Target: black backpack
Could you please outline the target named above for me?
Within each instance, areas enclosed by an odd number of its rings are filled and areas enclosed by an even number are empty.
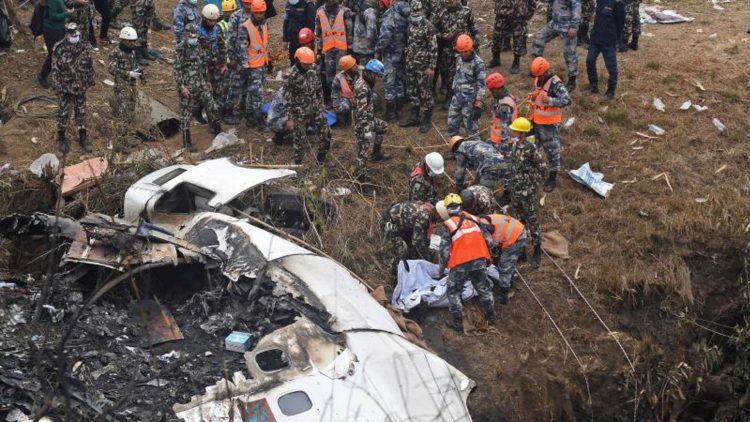
[[[12,39],[10,27],[10,19],[2,8],[0,8],[0,48],[7,48],[11,47]]]
[[[30,29],[35,38],[36,37],[43,35],[43,23],[45,11],[45,6],[37,4],[34,9],[29,26]]]

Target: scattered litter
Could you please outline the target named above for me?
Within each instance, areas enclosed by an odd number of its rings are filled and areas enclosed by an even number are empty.
[[[554,257],[564,259],[570,259],[569,250],[569,242],[565,237],[556,230],[551,231],[542,233],[541,237],[542,239],[542,249]]]
[[[91,375],[94,380],[96,380],[102,376],[110,372],[118,370],[118,366],[113,363],[110,364],[99,369],[95,371],[91,372]]]
[[[661,99],[659,98],[654,98],[653,103],[654,109],[655,107],[658,111],[665,112],[665,105]]]
[[[705,89],[701,82],[697,80],[694,80],[690,83],[692,83],[692,85],[696,87],[702,91],[705,91]]]
[[[671,192],[675,192],[674,191],[668,178],[668,174],[665,172],[663,172],[652,177],[651,180],[654,181],[659,179],[660,178],[664,178],[665,181]]]
[[[630,184],[635,183],[637,182],[637,178],[634,178],[630,180],[625,180],[619,183],[626,184]]]
[[[707,38],[714,39],[712,38],[717,38],[718,34],[717,33],[713,33]]]
[[[64,315],[64,310],[55,308],[54,306],[47,304],[43,304],[43,308],[47,310],[53,323],[57,323],[57,322],[61,321]]]
[[[718,4],[729,3],[733,1],[734,0],[711,0],[712,6],[713,9],[719,11],[724,11],[725,9],[721,6]]]
[[[647,6],[640,9],[640,17],[642,22],[649,24],[672,24],[677,23],[690,22],[694,20],[694,18],[684,16],[674,10],[663,10],[658,6]]]
[[[638,132],[633,132],[636,134],[644,138],[651,139],[659,139],[658,137],[652,136],[644,133]]]
[[[351,194],[351,190],[350,189],[345,187],[339,186],[340,187],[335,187],[330,189],[328,188],[324,188],[321,190],[324,194],[335,197],[347,196]]]
[[[726,126],[717,118],[713,118],[712,121],[714,125],[717,129],[719,132],[723,132],[726,130]]]
[[[603,121],[602,117],[598,116],[597,118],[600,124],[604,124],[604,119]]]
[[[654,36],[654,34],[649,32],[642,34],[642,36],[650,38]]]
[[[692,105],[692,103],[690,100],[686,100],[688,101],[683,102],[680,107],[679,109],[683,111],[689,110]]]
[[[703,30],[704,29],[700,28],[695,32],[699,33],[703,33]]]
[[[59,165],[59,161],[55,154],[50,153],[43,154],[33,162],[30,165],[29,169],[32,173],[38,177],[52,177],[58,173]]]
[[[540,198],[539,202],[541,207],[544,207],[546,198],[546,194],[545,194]]]
[[[102,65],[103,65],[103,66],[107,64],[101,59],[96,60]]]
[[[66,196],[74,194],[86,189],[96,184],[108,167],[108,161],[102,157],[95,157],[65,168],[62,189],[62,195]]]
[[[159,360],[165,362],[169,363],[172,359],[179,359],[181,355],[178,351],[172,350],[171,352],[160,355],[158,357]]]
[[[2,176],[6,174],[6,173],[14,177],[18,175],[19,173],[18,171],[13,169],[10,163],[7,163],[0,167],[0,176]]]
[[[13,289],[17,287],[16,283],[4,282],[0,282],[0,289],[4,289],[5,288],[9,289]]]
[[[138,316],[147,322],[149,345],[156,345],[171,341],[180,340],[184,338],[182,333],[170,311],[154,300],[142,300],[132,305],[133,309]]]
[[[720,173],[725,170],[728,166],[725,164],[724,164],[717,169],[714,174],[716,175]]]
[[[225,349],[228,351],[243,353],[253,348],[257,340],[257,336],[256,334],[234,331],[225,338]]]
[[[641,150],[645,147],[641,146],[636,146],[631,148],[634,150]]]
[[[210,351],[206,351],[204,354],[204,356],[208,357],[213,355],[214,354]]]
[[[169,381],[164,379],[156,378],[146,383],[145,385],[157,387],[160,387],[165,386],[169,384]]]
[[[215,334],[217,331],[222,330],[230,329],[233,324],[233,319],[232,315],[228,313],[222,314],[214,314],[209,316],[208,321],[200,325],[200,328],[204,331],[209,334]]]
[[[111,86],[115,86],[115,82],[111,80],[107,79],[104,79],[103,82],[106,85]]]
[[[16,50],[16,53],[25,53],[25,50],[23,49],[20,49]]]
[[[236,136],[236,128],[232,128],[225,132],[222,132],[215,136],[210,147],[204,152],[208,153],[219,150],[225,147],[245,142]]]
[[[692,105],[692,106],[696,111],[701,112],[702,112],[708,109],[708,107],[707,106],[703,106],[695,104]]]
[[[708,201],[710,199],[707,197],[705,198],[697,198],[696,197],[695,202],[700,203],[704,203]]]
[[[592,171],[588,162],[577,169],[569,171],[569,175],[576,181],[587,186],[595,191],[596,193],[605,198],[609,197],[610,192],[614,185],[603,181],[604,174]]]
[[[571,117],[567,119],[563,126],[564,129],[568,129],[573,126],[574,122],[575,124],[576,119],[575,117]]]
[[[25,324],[27,322],[26,318],[25,313],[22,307],[17,304],[13,304],[6,308],[7,309],[0,308],[0,317],[6,317],[8,323],[12,326],[21,324]]]
[[[574,279],[578,280],[580,278],[579,273],[580,273],[581,265],[579,264],[576,269],[575,273],[574,274]]]
[[[648,127],[650,131],[658,136],[664,135],[666,132],[665,130],[656,125],[652,124],[651,123]]]
[[[37,144],[38,143],[38,139],[37,137],[33,137],[32,136],[31,141],[33,144]]]

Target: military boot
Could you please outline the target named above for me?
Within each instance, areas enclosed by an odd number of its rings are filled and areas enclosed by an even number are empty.
[[[463,320],[462,316],[453,316],[452,319],[445,322],[446,326],[460,333],[464,332]]]
[[[255,112],[255,120],[256,126],[259,130],[264,131],[266,128],[266,121],[262,113],[261,112],[257,112],[256,114]]]
[[[539,268],[541,259],[541,244],[535,244],[534,247],[532,258],[531,262],[532,268],[537,269]]]
[[[324,164],[326,159],[327,154],[328,153],[319,151],[316,156],[316,162],[319,166],[320,165]],[[301,164],[301,160],[300,158],[300,162]]]
[[[491,325],[496,325],[497,321],[497,316],[495,308],[494,310],[494,305],[489,305],[489,303],[486,307],[485,312],[485,316],[488,324]]]
[[[221,125],[219,120],[214,120],[211,124],[211,132],[213,135],[217,135],[223,132]]]
[[[79,144],[83,150],[87,153],[91,153],[93,150],[91,145],[88,141],[87,137],[87,133],[86,129],[80,129],[78,130],[79,138]]]
[[[431,108],[427,108],[429,109],[426,109],[422,118],[422,120],[419,131],[421,133],[425,133],[429,132],[431,125],[431,121],[433,109]]]
[[[395,100],[391,100],[393,101],[386,101],[385,111],[384,116],[384,121],[389,122],[393,121],[397,119],[396,110],[396,104]]]
[[[273,138],[272,138],[274,145],[282,145],[284,140],[285,135],[284,135],[283,131],[277,131],[279,132],[275,132]]]
[[[506,305],[508,301],[508,289],[506,288],[501,287],[499,291],[499,293],[497,297],[497,302],[501,304],[502,305]]]
[[[629,47],[628,46],[624,41],[625,40],[619,40],[617,44],[617,52],[622,53],[629,51]]]
[[[498,52],[494,52],[493,50],[492,54],[492,58],[488,65],[489,68],[492,68],[497,67],[501,65],[500,58],[500,53]]]
[[[195,146],[192,143],[190,130],[184,130],[183,133],[183,148],[189,151],[190,152],[196,152],[197,150]]]
[[[556,185],[556,179],[558,172],[557,170],[552,170],[549,175],[544,185],[544,192],[549,193],[553,191],[555,189]]]
[[[631,41],[628,45],[628,47],[632,50],[636,51],[638,50],[639,36],[638,34],[633,34],[631,40]]]
[[[228,107],[223,110],[222,116],[222,120],[227,124],[231,125],[235,125],[239,124],[239,120],[237,118],[234,114],[233,109],[232,107]]]
[[[69,151],[69,147],[67,142],[66,135],[64,130],[60,130],[57,132],[58,136],[58,147],[60,152],[64,155],[66,155]]]
[[[386,155],[382,152],[382,135],[377,135],[373,146],[373,150],[370,156],[370,161],[374,162],[378,162],[386,160],[391,158],[390,156]]]
[[[510,73],[513,74],[518,74],[520,71],[520,60],[521,56],[515,55],[510,69]]]
[[[401,127],[415,127],[420,125],[419,114],[419,106],[412,105],[411,111],[410,115],[408,119],[398,124]]]
[[[599,92],[598,83],[594,82],[595,83],[590,83],[587,87],[583,89],[582,93],[589,95],[598,94]]]
[[[577,76],[569,76],[566,85],[567,90],[571,93],[575,90],[576,86]]]
[[[612,85],[609,85],[607,89],[607,90],[602,97],[602,100],[607,101],[614,99],[616,87]]]

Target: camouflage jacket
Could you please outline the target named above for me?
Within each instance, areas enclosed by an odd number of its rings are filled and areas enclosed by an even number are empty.
[[[89,21],[93,16],[93,10],[92,8],[93,0],[91,0],[85,5],[78,4],[76,0],[64,0],[65,7],[73,10],[73,13],[67,15],[68,22],[73,22],[77,23],[79,27],[79,32],[83,27],[87,27]],[[88,40],[88,34],[81,34],[82,40]]]
[[[547,94],[549,97],[549,106],[566,107],[573,103],[569,92],[562,81],[558,79],[558,80],[552,82],[549,90]],[[546,82],[546,79],[538,78],[536,82],[538,90],[542,88]]]
[[[197,25],[199,36],[199,42],[204,53],[204,61],[209,68],[214,69],[219,69],[225,64],[227,53],[227,48],[226,39],[218,24],[214,25],[212,28],[208,28],[203,25],[203,22]]]
[[[554,30],[566,31],[572,28],[578,29],[581,21],[581,0],[553,0],[551,5],[552,9],[552,19],[549,23]]]
[[[353,102],[353,113],[355,133],[365,137],[368,133],[374,135],[375,131],[374,124],[375,120],[373,100],[373,88],[360,76],[355,80],[353,90],[354,101]]]
[[[418,201],[434,203],[437,199],[437,190],[438,186],[436,177],[430,177],[427,172],[424,160],[415,167],[410,176],[410,192],[409,199],[412,201]]]
[[[430,214],[422,207],[422,203],[411,201],[396,203],[386,210],[384,217],[384,231],[386,236],[391,236],[399,233],[410,233],[412,246],[422,252],[427,252],[429,244],[428,233],[430,225]]]
[[[109,56],[109,61],[108,68],[109,72],[115,79],[115,83],[117,87],[134,87],[137,80],[130,77],[128,72],[138,70],[139,68],[134,50],[124,50],[121,44],[119,46],[113,49]]]
[[[329,11],[325,5],[318,7],[318,10],[323,10],[327,15],[330,25],[333,25],[337,15],[342,8],[344,11],[344,23],[346,31],[346,39],[348,48],[351,49],[353,44],[353,31],[354,27],[353,20],[354,17],[352,12],[347,6],[340,5],[333,11]],[[315,26],[315,33],[317,40],[316,44],[318,49],[322,49],[322,35],[320,23],[320,19],[317,17],[317,13],[316,11]]]
[[[313,67],[304,72],[298,65],[292,65],[287,73],[285,81],[283,85],[284,91],[284,102],[286,105],[288,118],[292,119],[297,124],[301,124],[311,118],[320,114],[324,109],[321,83]]]
[[[155,7],[154,0],[134,0],[131,4],[131,12],[134,28],[138,31],[138,27],[145,25],[147,30],[150,26],[150,24],[155,15]],[[139,32],[139,38],[143,38],[143,37]]]
[[[331,101],[335,111],[339,112],[342,111],[342,102],[349,101],[353,102],[353,96],[355,80],[359,77],[356,75],[362,71],[352,74],[347,72],[339,71],[331,82]],[[352,99],[348,99],[342,96],[341,88],[342,82],[340,78],[345,79],[348,83],[349,88],[352,90]]]
[[[402,55],[406,46],[406,39],[410,13],[410,5],[406,1],[398,0],[393,3],[384,13],[381,21],[380,32],[375,49],[379,53],[384,56],[387,55]]]
[[[505,173],[505,180],[507,187],[513,195],[519,195],[526,196],[535,192],[539,184],[545,176],[547,169],[546,161],[533,142],[535,137],[530,136],[522,141],[515,138],[509,156],[509,171]]]
[[[353,43],[352,48],[353,52],[360,54],[374,54],[375,50],[375,45],[378,38],[378,17],[376,7],[367,7],[364,11],[358,12],[355,17],[353,33]]]
[[[471,103],[475,100],[483,101],[485,94],[485,88],[486,70],[484,62],[478,54],[474,54],[470,60],[466,61],[459,57],[456,60],[456,69],[452,89],[455,97],[456,95],[459,101]]]
[[[473,185],[461,191],[461,196],[464,197],[469,191],[473,196],[473,203],[470,204],[465,201],[462,205],[464,210],[469,213],[476,216],[490,213],[492,211],[493,201],[493,193],[490,188],[480,185]]]
[[[471,36],[474,42],[476,52],[479,46],[478,33],[473,15],[469,7],[461,5],[457,9],[451,10],[446,7],[442,7],[432,21],[438,36],[439,44],[442,49],[446,50],[452,54],[455,42],[458,36],[462,34],[467,34]],[[450,40],[442,39],[442,34],[450,34]]]
[[[516,18],[527,21],[531,19],[533,16],[537,6],[537,0],[495,0],[495,14],[498,16],[502,16],[508,18]]]
[[[191,4],[186,0],[180,0],[173,12],[173,16],[172,27],[176,42],[181,42],[183,34],[186,25],[191,24],[200,25],[200,15],[198,10],[197,3],[195,5]]]
[[[85,42],[82,40],[75,44],[70,43],[65,38],[54,45],[52,50],[51,69],[52,86],[58,94],[84,94],[88,88],[92,87],[95,83],[93,65]]]
[[[501,171],[505,169],[506,164],[502,156],[493,146],[483,141],[477,140],[469,140],[461,143],[455,151],[456,167],[455,177],[457,188],[462,189],[464,185],[465,173],[467,169],[473,170],[478,176],[487,171]]]
[[[207,70],[203,60],[203,54],[199,45],[190,45],[187,40],[183,40],[176,46],[176,57],[173,66],[173,74],[178,90],[185,85],[190,91],[207,89]]]
[[[437,41],[435,29],[428,19],[423,17],[416,21],[411,17],[407,34],[408,43],[406,49],[406,62],[408,67],[420,69],[435,69],[437,60]]]
[[[228,30],[227,45],[229,58],[239,64],[247,62],[246,49],[240,47],[239,38],[243,37],[245,38],[244,45],[247,46],[247,37],[245,29],[242,26],[247,19],[251,19],[252,14],[246,12],[241,8],[232,14],[228,22]]]

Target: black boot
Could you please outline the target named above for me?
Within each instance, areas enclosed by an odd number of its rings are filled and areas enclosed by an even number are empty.
[[[284,140],[285,135],[283,131],[278,131],[280,132],[275,132],[273,138],[272,138],[274,145],[282,145]]]
[[[235,116],[232,108],[225,108],[222,114],[222,120],[227,124],[231,125],[235,125],[239,124],[239,121],[236,116]]]
[[[69,147],[66,139],[66,135],[64,130],[60,130],[56,133],[58,133],[58,147],[60,152],[64,155],[66,155],[69,151]]]
[[[327,153],[319,151],[316,156],[316,162],[319,166],[320,165],[324,164],[327,154]],[[301,164],[301,159],[300,162]]]
[[[425,133],[429,132],[431,125],[431,120],[433,108],[430,108],[425,110],[420,127],[419,132],[421,133]]]
[[[420,125],[419,114],[419,106],[413,105],[412,106],[410,115],[408,119],[398,124],[401,127],[415,127]]]
[[[544,185],[544,192],[549,193],[553,191],[555,189],[556,185],[556,179],[558,172],[557,170],[552,170],[549,175]]]
[[[141,46],[142,47],[136,47],[135,49],[136,59],[139,65],[144,66],[146,66],[150,65],[150,62],[146,56],[145,51],[144,53],[145,48]]]
[[[628,47],[632,50],[637,51],[638,49],[639,35],[637,34],[633,34],[631,40],[631,41],[628,45]]]
[[[93,150],[91,144],[88,142],[87,137],[87,133],[86,129],[80,129],[78,130],[79,138],[79,144],[83,150],[87,153],[91,153]]]
[[[488,304],[485,308],[485,316],[488,324],[491,325],[496,325],[497,321],[497,315],[493,305]]]
[[[609,85],[607,89],[607,90],[602,97],[602,100],[607,101],[614,99],[616,87],[612,85]]]
[[[532,268],[537,269],[539,268],[541,259],[541,244],[535,244],[534,247],[533,254],[531,262]]]
[[[445,322],[446,326],[460,333],[464,332],[463,320],[462,316],[453,316],[452,319]]]
[[[384,117],[383,117],[385,121],[390,122],[396,120],[397,116],[396,115],[396,104],[395,100],[391,100],[393,101],[386,101]]]
[[[390,159],[390,156],[386,155],[382,152],[382,135],[376,135],[376,139],[373,146],[373,150],[369,160],[373,162],[378,162]]]
[[[629,48],[627,44],[622,40],[619,40],[617,46],[617,52],[623,53],[629,51]]]
[[[217,135],[223,132],[222,128],[220,124],[219,120],[216,120],[211,123],[211,131],[213,135]]]
[[[513,61],[510,71],[511,74],[518,74],[520,71],[520,60],[521,56],[519,56],[515,55]]]
[[[600,93],[599,92],[598,83],[590,83],[588,87],[585,88],[582,92],[587,95],[591,95]]]
[[[566,85],[566,87],[570,94],[571,92],[575,90],[576,86],[576,82],[577,78],[576,76],[569,76]]]
[[[501,287],[496,301],[502,305],[506,305],[508,301],[508,289],[506,288]]]
[[[492,54],[492,58],[488,65],[489,68],[492,68],[497,67],[501,65],[500,58],[500,53],[498,52],[494,52],[493,50]]]
[[[195,152],[197,151],[196,147],[192,144],[191,135],[191,134],[189,130],[184,130],[183,133],[183,148],[189,151],[190,152]]]
[[[258,111],[255,115],[255,120],[256,126],[259,130],[264,131],[266,128],[266,121],[262,113]]]

